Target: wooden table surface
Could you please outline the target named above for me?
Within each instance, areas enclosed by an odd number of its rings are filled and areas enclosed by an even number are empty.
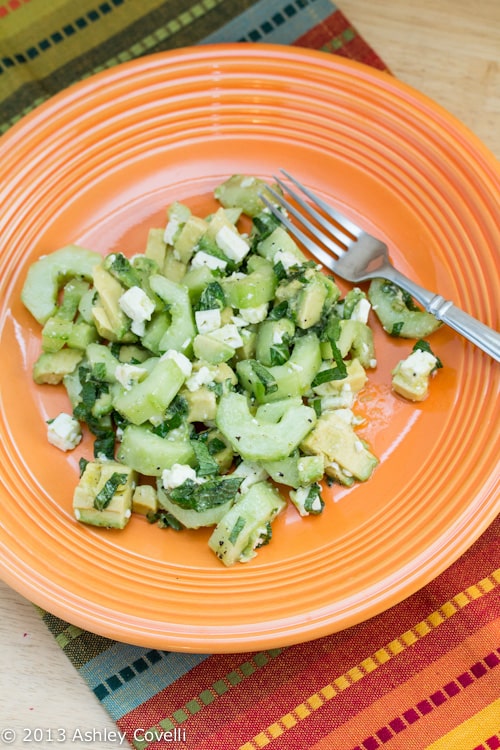
[[[472,4],[465,0],[377,0],[339,0],[340,8],[365,39],[383,58],[395,76],[429,96],[453,114],[472,130],[500,160],[500,0],[477,0]],[[57,746],[97,750],[110,750],[120,745],[100,738],[117,728],[48,632],[32,604],[0,582],[0,738],[2,728],[13,728],[18,736],[10,748],[51,747],[45,743],[26,742],[30,730],[66,729],[69,740]],[[93,742],[71,740],[79,731],[93,731]]]

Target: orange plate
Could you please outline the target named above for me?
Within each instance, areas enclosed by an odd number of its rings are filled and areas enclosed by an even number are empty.
[[[22,120],[0,140],[1,334],[1,570],[4,580],[35,603],[77,625],[108,637],[141,645],[183,651],[226,652],[281,646],[321,636],[369,618],[415,592],[458,558],[484,530],[498,512],[498,365],[449,329],[434,334],[433,347],[444,363],[424,404],[407,404],[390,393],[390,368],[410,351],[411,342],[390,340],[375,323],[378,365],[359,407],[368,419],[362,432],[382,461],[370,481],[351,489],[329,488],[323,516],[300,519],[293,508],[275,522],[273,542],[248,564],[225,570],[207,548],[205,531],[177,533],[153,527],[137,516],[123,532],[99,530],[74,522],[71,506],[81,449],[68,456],[47,444],[45,420],[68,407],[61,389],[33,385],[30,368],[40,349],[40,329],[20,304],[20,291],[29,264],[40,255],[73,242],[101,251],[142,252],[149,227],[164,225],[166,205],[176,198],[203,212],[212,207],[211,189],[236,171],[270,178],[280,167],[287,168],[343,211],[388,242],[396,265],[426,287],[437,290],[489,325],[497,326],[500,182],[498,163],[474,136],[438,106],[390,76],[328,54],[278,46],[224,45],[190,48],[144,58],[111,69],[63,92]]]

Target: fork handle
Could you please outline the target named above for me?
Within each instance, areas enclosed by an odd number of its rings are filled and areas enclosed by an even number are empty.
[[[430,292],[401,274],[398,271],[392,280],[415,298],[429,313],[433,314],[436,318],[455,330],[489,355],[498,362],[500,362],[500,334],[495,330],[482,323],[441,296]]]

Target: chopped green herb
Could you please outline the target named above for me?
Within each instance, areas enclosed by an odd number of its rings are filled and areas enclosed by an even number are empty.
[[[215,309],[222,309],[225,307],[226,303],[224,292],[221,284],[217,281],[212,281],[203,290],[199,301],[197,309],[201,311]]]
[[[171,500],[183,508],[196,510],[200,512],[225,503],[234,498],[243,479],[242,477],[219,478],[207,480],[201,484],[197,484],[193,480],[187,479],[178,487],[169,492],[169,496]]]
[[[89,463],[88,459],[81,457],[79,460],[79,473],[80,477],[82,476],[88,463]]]
[[[404,321],[399,321],[394,323],[389,334],[396,337],[399,336],[404,325]]]
[[[274,306],[271,310],[268,315],[268,319],[277,320],[287,316],[289,306],[287,301],[283,299],[283,301]]]
[[[270,522],[267,522],[259,537],[258,543],[255,545],[255,549],[258,549],[270,543],[272,539],[272,527]]]
[[[304,505],[304,509],[309,513],[313,515],[317,515],[321,514],[324,508],[324,502],[321,495],[321,489],[319,483],[315,483],[311,485],[311,486],[305,501]]]
[[[94,458],[100,458],[104,457],[110,460],[114,459],[115,443],[116,439],[114,430],[110,430],[105,434],[96,438],[94,442]]]
[[[232,529],[229,535],[228,540],[233,546],[244,527],[246,522],[244,517],[239,516]]]
[[[197,467],[197,475],[201,477],[209,476],[219,474],[219,466],[216,460],[212,456],[205,442],[200,439],[192,439],[190,442],[195,454],[198,466]]]
[[[128,288],[135,286],[140,286],[140,279],[133,268],[128,258],[122,253],[113,253],[105,257],[104,264],[104,268],[125,287]]]
[[[290,355],[290,350],[286,342],[281,344],[273,344],[270,348],[270,356],[271,366],[280,365],[285,363],[289,359]]]
[[[149,511],[146,516],[147,521],[151,524],[157,523],[160,528],[171,528],[177,531],[182,531],[184,527],[179,520],[175,518],[172,514],[163,509],[156,512]]]
[[[117,490],[120,486],[126,483],[127,479],[127,474],[114,472],[106,482],[102,488],[95,497],[94,502],[94,507],[98,510],[103,510],[108,506]]]
[[[265,393],[268,394],[275,392],[278,388],[278,385],[274,377],[267,368],[264,367],[261,363],[256,360],[249,360],[250,364],[251,362],[252,369],[255,374],[264,387]]]
[[[225,443],[219,438],[215,437],[210,441],[208,442],[207,447],[209,452],[211,456],[217,455],[219,453],[227,447]]]

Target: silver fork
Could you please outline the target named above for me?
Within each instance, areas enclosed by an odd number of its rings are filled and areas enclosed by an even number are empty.
[[[300,241],[317,260],[337,275],[351,282],[356,283],[376,278],[381,278],[391,281],[408,293],[430,313],[469,340],[496,360],[500,362],[500,334],[455,306],[453,303],[415,283],[396,269],[390,261],[386,244],[366,232],[342,215],[284,170],[280,171],[303,195],[278,178],[274,178],[281,188],[290,195],[303,210],[306,215],[276,191],[271,188],[266,188],[272,195],[275,201],[312,233],[316,240],[315,242],[290,220],[277,206],[261,193],[261,198],[266,205],[296,239]],[[321,212],[304,199],[305,195]],[[333,222],[325,218],[325,214],[331,218]]]

